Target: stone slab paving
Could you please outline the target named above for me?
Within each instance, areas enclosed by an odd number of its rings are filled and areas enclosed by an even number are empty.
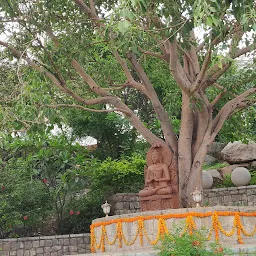
[[[115,252],[96,253],[80,254],[71,256],[157,256],[159,251],[157,250],[134,250],[136,251],[119,252],[113,253]],[[256,244],[239,244],[235,245],[231,244],[233,245],[222,245],[227,248],[228,248],[234,252],[233,256],[256,256]],[[70,256],[72,255],[68,255],[66,256]]]
[[[115,252],[117,253],[112,252],[98,253],[93,253],[76,255],[72,255],[73,256],[156,256],[158,255],[158,251],[157,250],[153,250],[147,249],[149,250],[140,250],[132,251],[132,250],[128,252]],[[67,256],[71,256],[71,255],[67,255]]]

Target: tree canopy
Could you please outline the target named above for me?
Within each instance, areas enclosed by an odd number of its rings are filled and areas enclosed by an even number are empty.
[[[124,1],[85,1],[81,0],[47,1],[5,0],[1,6],[1,32],[5,34],[5,39],[0,40],[4,58],[18,58],[18,66],[25,65],[25,69],[21,69],[19,73],[23,84],[23,99],[31,106],[38,108],[62,108],[71,107],[87,111],[105,113],[113,112],[126,118],[142,137],[150,144],[160,143],[168,146],[176,158],[179,174],[181,205],[188,205],[191,191],[197,187],[201,188],[201,169],[208,146],[213,142],[227,119],[239,110],[252,107],[255,112],[255,51],[256,9],[254,0],[241,1],[237,0],[155,1],[134,0]],[[140,94],[159,126],[158,131],[143,121],[142,108],[133,102]],[[158,62],[158,79],[148,63],[153,61]],[[236,70],[248,70],[238,77],[236,72],[232,72],[232,67]],[[158,82],[164,90],[164,95],[169,97],[162,97]],[[166,73],[168,69],[169,79],[159,78]],[[241,57],[247,61],[246,67],[241,64]],[[179,114],[173,115],[172,110],[178,108]],[[175,103],[180,96],[180,105]],[[174,126],[179,123],[179,132]]]

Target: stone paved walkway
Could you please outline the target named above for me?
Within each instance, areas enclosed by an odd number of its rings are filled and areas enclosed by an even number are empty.
[[[106,253],[91,253],[87,254],[71,255],[74,256],[156,256],[158,255],[158,251],[156,250],[142,250],[138,251],[123,252],[119,252],[113,253],[114,252],[109,253],[105,252]],[[239,245],[241,244],[233,245],[223,245],[227,248],[231,249],[234,253],[233,255],[236,256],[256,256],[256,243],[254,244],[245,244]]]

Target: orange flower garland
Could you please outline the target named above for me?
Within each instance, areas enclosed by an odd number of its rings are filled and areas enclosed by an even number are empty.
[[[218,216],[216,212],[214,212],[212,218],[212,223],[213,229],[215,232],[215,240],[218,241],[219,239],[218,224]]]
[[[233,236],[236,228],[237,232],[237,240],[239,244],[243,243],[241,234],[243,233],[246,236],[253,236],[256,232],[256,225],[251,233],[248,233],[244,228],[241,222],[240,217],[256,217],[256,212],[249,213],[241,212],[210,212],[202,213],[191,212],[187,213],[177,214],[172,214],[149,216],[141,216],[129,218],[124,218],[111,220],[103,222],[98,222],[91,225],[91,252],[101,249],[103,253],[105,250],[105,242],[109,245],[114,245],[118,239],[118,245],[121,249],[123,241],[126,246],[130,246],[134,244],[138,237],[139,237],[141,247],[144,245],[144,236],[148,242],[152,245],[156,244],[160,238],[169,233],[166,224],[166,220],[173,218],[179,219],[186,218],[186,224],[183,233],[188,232],[191,234],[197,229],[194,219],[194,217],[198,218],[211,217],[212,219],[212,227],[208,236],[208,240],[210,240],[213,230],[215,234],[215,240],[218,241],[219,239],[219,231],[225,235],[229,237]],[[152,220],[150,219],[154,219],[158,220],[158,229],[157,234],[155,240],[151,241],[148,234],[143,221]],[[136,233],[133,239],[129,242],[124,235],[122,223],[133,223],[137,221],[137,228]],[[222,216],[234,216],[234,222],[231,231],[225,231],[220,222],[218,218]],[[112,224],[116,224],[116,234],[112,241],[109,240],[106,228],[107,226]],[[95,234],[95,228],[101,227],[101,232],[100,241],[97,245]]]

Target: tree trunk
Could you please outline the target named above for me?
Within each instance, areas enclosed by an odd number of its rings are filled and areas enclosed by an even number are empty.
[[[194,107],[189,96],[183,92],[182,99],[182,108],[181,127],[179,136],[178,147],[178,163],[179,183],[179,187],[180,203],[181,207],[192,207],[195,203],[193,200],[191,193],[197,188],[198,190],[202,191],[202,168],[207,151],[210,139],[211,123],[209,122],[210,118],[203,118],[206,113],[207,115],[207,109],[203,110],[199,110]],[[201,119],[203,119],[205,123],[203,125]],[[199,122],[198,119],[197,114],[199,118]],[[197,144],[195,148],[195,143]]]
[[[193,123],[193,113],[190,107],[190,101],[188,95],[186,95],[183,91],[182,98],[182,112],[180,133],[178,143],[178,164],[179,182],[180,204],[182,206],[186,206],[188,198],[187,199],[186,193],[187,185],[189,181],[190,176],[189,178],[192,162],[192,149]]]
[[[193,200],[191,193],[196,190],[196,187],[199,191],[203,191],[202,182],[202,168],[207,151],[207,143],[203,143],[205,144],[202,144],[195,157],[193,158],[191,166],[189,166],[187,162],[188,160],[185,158],[180,158],[178,163],[179,169],[179,177],[180,199],[181,207],[191,207],[195,205],[195,203]],[[178,152],[183,151],[181,147]],[[187,151],[186,149],[185,152]]]

